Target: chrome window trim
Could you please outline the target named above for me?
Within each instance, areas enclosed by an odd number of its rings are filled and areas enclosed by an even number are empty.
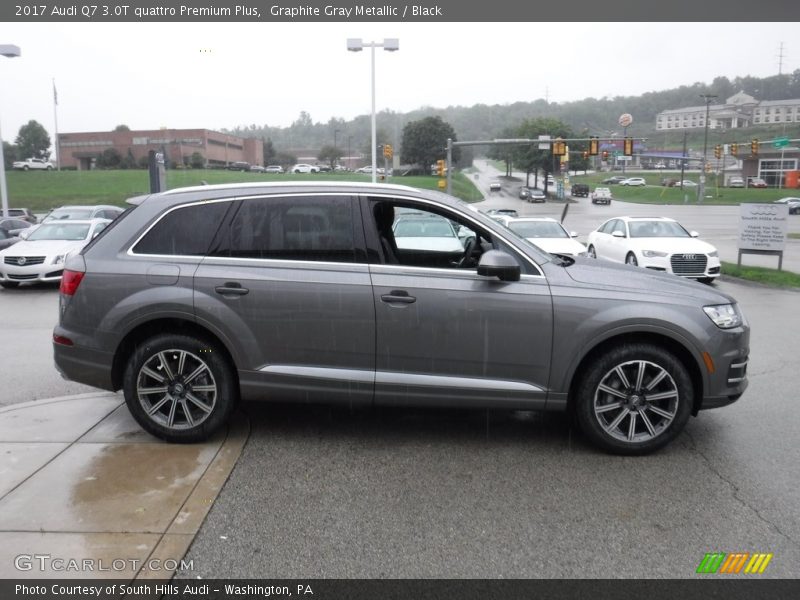
[[[398,274],[421,275],[431,274],[431,276],[443,274],[452,275],[461,275],[460,279],[467,279],[479,281],[486,281],[492,278],[476,274],[476,270],[467,269],[411,266],[407,265],[381,264],[369,264],[370,271],[396,271],[401,272]],[[525,274],[520,274],[521,279],[536,280],[544,279],[544,277],[539,275]]]
[[[203,204],[213,204],[221,202],[232,202],[244,200],[275,197],[290,197],[307,196],[310,194],[297,192],[287,193],[275,192],[271,194],[256,194],[244,196],[237,196],[226,198],[221,198],[210,200],[199,200],[177,205],[170,208],[161,214],[134,242],[129,245],[126,255],[133,257],[164,257],[197,259],[212,258],[200,256],[171,254],[167,255],[136,253],[132,250],[150,231],[154,227],[169,214],[174,211]],[[343,196],[351,199],[355,197],[353,193],[331,192],[314,193],[315,196]],[[275,259],[246,259],[249,260],[277,260]],[[353,263],[335,263],[338,264],[355,264]],[[354,263],[357,264],[367,264],[365,263]]]

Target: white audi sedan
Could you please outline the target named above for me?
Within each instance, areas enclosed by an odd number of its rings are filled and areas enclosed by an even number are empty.
[[[64,264],[68,255],[78,252],[112,222],[107,219],[94,219],[90,220],[76,220],[54,221],[43,223],[27,238],[0,252],[0,285],[4,288],[13,288],[24,282],[44,282],[59,281],[62,276]]]
[[[698,239],[698,233],[693,231],[689,232],[675,220],[661,217],[619,217],[608,220],[595,231],[590,233],[587,240],[587,249],[589,256],[665,272],[710,283],[720,275],[720,262],[716,248],[710,244]]]
[[[584,256],[588,253],[584,245],[575,240],[577,233],[567,232],[561,224],[554,219],[546,217],[523,217],[505,220],[504,224],[518,235],[526,239],[548,253],[575,256]]]

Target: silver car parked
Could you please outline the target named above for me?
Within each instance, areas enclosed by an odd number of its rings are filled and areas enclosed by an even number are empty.
[[[55,364],[67,378],[108,390],[123,389],[128,408],[144,429],[170,442],[193,442],[207,437],[226,423],[239,398],[363,405],[437,406],[572,411],[588,439],[609,452],[641,455],[668,444],[701,409],[724,406],[738,399],[747,386],[749,327],[734,299],[710,287],[663,274],[582,258],[559,258],[545,253],[489,217],[445,194],[403,186],[321,182],[236,184],[179,189],[129,200],[134,206],[67,264],[61,285],[59,322],[54,331]],[[463,235],[464,243],[452,248],[397,243],[392,229],[397,215],[411,213],[447,219]]]

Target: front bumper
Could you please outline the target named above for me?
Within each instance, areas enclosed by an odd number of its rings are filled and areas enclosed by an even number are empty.
[[[23,265],[0,263],[0,281],[17,282],[17,283],[28,282],[57,282],[62,278],[63,272],[63,262],[58,264],[52,264],[46,259],[43,263]]]
[[[655,257],[637,256],[639,266],[653,270],[670,273],[682,277],[696,279],[713,279],[719,277],[721,266],[719,258],[700,254],[690,255],[698,257],[705,257],[705,260],[697,259],[684,259],[685,254],[675,254],[662,257]]]

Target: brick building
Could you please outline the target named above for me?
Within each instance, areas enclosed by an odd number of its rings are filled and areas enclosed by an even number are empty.
[[[58,156],[62,167],[74,167],[80,170],[93,169],[97,159],[106,149],[113,148],[124,158],[131,156],[138,163],[142,157],[146,157],[150,150],[163,151],[172,164],[186,164],[195,152],[201,155],[207,167],[223,167],[234,162],[243,161],[253,165],[263,165],[263,147],[260,139],[240,137],[204,129],[160,129],[156,130],[67,133],[58,134]]]

